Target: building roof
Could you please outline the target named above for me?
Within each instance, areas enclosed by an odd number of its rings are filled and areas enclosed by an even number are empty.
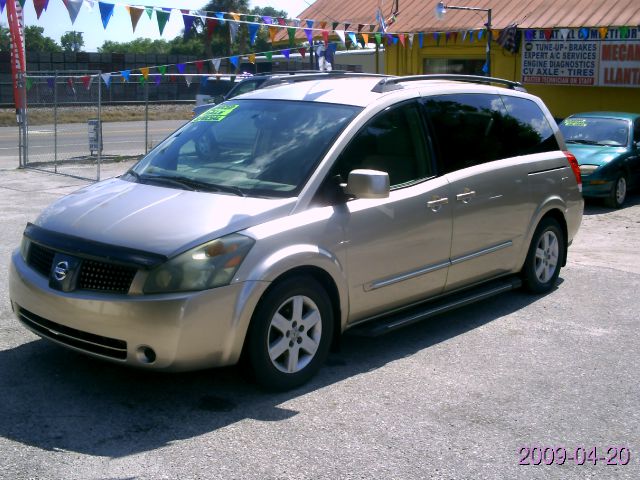
[[[492,29],[502,29],[513,23],[517,24],[519,28],[533,28],[537,29],[558,28],[640,26],[640,0],[528,0],[524,1],[506,0],[453,0],[452,5],[492,9]],[[400,0],[397,21],[387,28],[391,33],[467,30],[483,28],[488,16],[484,12],[449,10],[443,19],[439,20],[435,17],[436,0]],[[391,15],[393,0],[361,0],[349,2],[342,0],[317,0],[298,16],[303,20],[312,19],[316,22],[327,21],[329,26],[334,22],[340,22],[343,29],[343,22],[350,23],[349,31],[355,30],[359,24],[376,24],[376,9],[382,5],[382,12],[386,19]]]

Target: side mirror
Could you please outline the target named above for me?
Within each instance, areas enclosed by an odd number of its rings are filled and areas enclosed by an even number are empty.
[[[388,173],[380,171],[367,169],[356,169],[349,173],[347,184],[343,187],[346,194],[359,198],[373,199],[380,198],[388,198],[390,190],[390,185]]]

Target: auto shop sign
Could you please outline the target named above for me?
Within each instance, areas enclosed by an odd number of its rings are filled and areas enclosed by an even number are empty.
[[[640,32],[638,28],[586,29],[576,29],[544,30],[529,30],[525,32],[522,55],[522,82],[530,84],[596,86],[640,87]]]

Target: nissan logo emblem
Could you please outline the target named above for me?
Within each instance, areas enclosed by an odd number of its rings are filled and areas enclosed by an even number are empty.
[[[69,271],[69,265],[67,261],[62,261],[56,264],[53,272],[54,276],[57,281],[63,281],[66,277]]]

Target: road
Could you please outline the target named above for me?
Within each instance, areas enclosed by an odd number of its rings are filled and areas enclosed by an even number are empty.
[[[154,374],[121,368],[77,355],[40,339],[20,326],[9,309],[6,274],[10,251],[18,245],[23,227],[50,201],[85,184],[79,180],[36,172],[4,169],[0,189],[3,228],[0,245],[0,477],[10,479],[212,479],[216,478],[437,479],[640,479],[640,321],[640,256],[637,246],[640,235],[640,195],[632,197],[630,206],[616,212],[590,204],[556,289],[544,297],[512,292],[375,339],[345,336],[340,352],[332,353],[327,364],[310,384],[288,393],[265,393],[244,379],[238,367],[183,374]],[[561,464],[518,465],[530,446],[565,448],[570,459]],[[606,465],[606,461],[577,461],[574,454],[597,448],[597,457],[605,456],[609,446],[628,448],[632,455],[627,465]],[[111,165],[111,175],[127,165]]]
[[[88,125],[83,123],[75,124],[62,124],[58,126],[57,140],[55,138],[53,125],[32,126],[29,130],[29,162],[45,162],[54,160],[54,146],[57,141],[58,149],[58,159],[89,155],[88,134]],[[103,123],[103,154],[108,156],[127,155],[136,155],[144,153],[145,143],[145,121],[133,121],[131,122],[115,122]],[[0,127],[0,166],[15,159],[17,167],[18,149],[18,127]],[[185,122],[178,120],[149,121],[149,145],[155,145]]]

